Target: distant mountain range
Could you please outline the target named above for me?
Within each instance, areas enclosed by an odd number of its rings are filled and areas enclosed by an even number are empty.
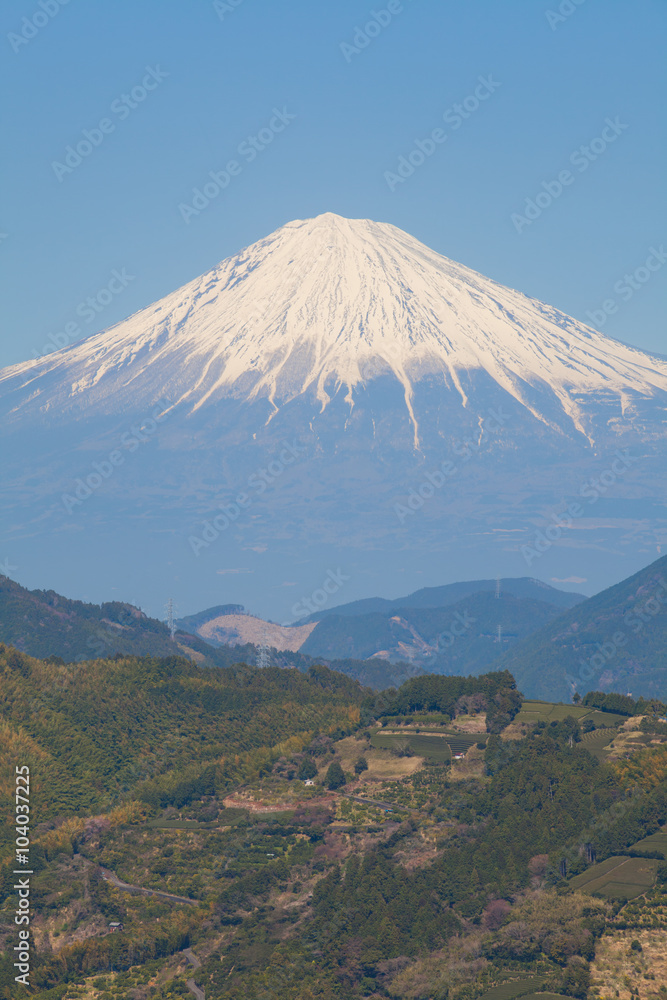
[[[75,662],[111,658],[119,654],[129,656],[184,656],[203,667],[228,667],[238,663],[256,664],[258,657],[257,644],[243,641],[229,645],[214,641],[210,644],[180,621],[173,640],[165,622],[149,617],[132,604],[116,601],[97,605],[66,598],[52,590],[29,590],[0,574],[0,642],[12,646],[33,657]],[[327,663],[334,669],[360,681],[363,685],[379,689],[399,685],[406,679],[423,671],[409,663],[390,664],[380,659],[363,662],[349,658],[343,661]],[[288,649],[282,650],[271,647],[268,658],[269,665],[306,671],[316,659]],[[236,605],[224,605],[209,611],[237,613],[243,609]],[[190,616],[189,621],[205,622],[207,613]],[[263,627],[267,624],[261,620],[238,615]]]
[[[457,582],[436,587],[422,588],[406,596],[391,600],[377,597],[355,601],[318,612],[307,617],[303,621],[319,621],[328,616],[351,616],[391,612],[397,609],[412,608],[444,608],[474,594],[488,592],[545,602],[559,608],[569,608],[586,599],[585,595],[558,589],[531,577],[489,580],[477,580]]]
[[[0,577],[0,640],[38,658],[56,655],[66,661],[107,658],[117,653],[158,656],[184,655],[203,666],[228,666],[238,662],[257,662],[257,645],[268,645],[271,664],[304,670],[316,661],[378,689],[400,685],[405,679],[423,673],[478,674],[493,670],[509,669],[526,697],[568,701],[576,691],[603,690],[667,698],[667,555],[632,576],[586,600],[527,579],[503,580],[497,597],[494,581],[476,581],[425,590],[389,602],[384,611],[361,612],[376,599],[335,608],[319,621],[288,628],[242,613],[241,605],[221,605],[178,622],[173,641],[165,623],[150,618],[128,603],[114,602],[96,605],[66,599],[52,591],[28,590],[5,577]],[[435,598],[448,602],[439,607],[428,604]],[[235,621],[236,636],[230,634],[229,620]],[[202,638],[202,630],[210,632],[211,641]]]
[[[279,626],[250,615],[239,615],[237,606],[216,607],[179,621],[179,626],[192,628],[203,640],[217,645],[250,642],[294,650],[315,658],[367,660],[376,656],[396,663],[406,661],[428,672],[461,674],[469,671],[478,672],[498,657],[507,645],[515,643],[585,598],[581,595],[559,590],[532,578],[468,581],[424,589],[394,600],[371,598],[350,603],[314,614],[293,626]]]

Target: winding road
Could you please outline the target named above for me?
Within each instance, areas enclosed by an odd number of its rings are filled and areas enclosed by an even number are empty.
[[[102,877],[116,887],[124,891],[131,893],[153,896],[190,905],[200,905],[200,901],[159,890],[152,889],[126,883],[119,879],[111,870],[101,867],[100,870]]]
[[[190,905],[199,905],[199,901],[190,898],[126,883],[119,879],[115,873],[101,866],[100,871],[103,878],[120,890],[130,893],[152,896]],[[194,978],[186,979],[186,985],[198,1000],[205,1000],[205,993],[196,983]],[[183,949],[183,954],[196,971],[201,966],[201,962],[194,953],[191,948]]]
[[[195,983],[194,979],[191,978],[185,981],[188,988],[195,996],[199,1000],[205,1000],[205,992]],[[188,949],[184,949],[183,953],[196,971],[201,966],[201,962],[189,947]]]

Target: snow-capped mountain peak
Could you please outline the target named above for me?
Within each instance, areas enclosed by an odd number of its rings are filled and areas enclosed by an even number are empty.
[[[458,393],[462,406],[467,406],[469,376],[482,372],[544,423],[552,420],[534,394],[548,391],[577,430],[588,435],[580,397],[597,393],[617,398],[622,413],[633,395],[648,396],[667,388],[667,364],[607,337],[564,314],[442,256],[392,225],[325,214],[305,221],[293,221],[126,320],[53,355],[6,370],[3,380],[13,386],[37,379],[41,407],[63,409],[130,405],[137,394],[165,395],[194,412],[224,397],[270,400],[275,413],[282,403],[312,392],[322,410],[341,390],[350,408],[355,404],[355,389],[381,375],[399,380],[418,444],[418,420],[413,403],[415,384],[427,376]]]

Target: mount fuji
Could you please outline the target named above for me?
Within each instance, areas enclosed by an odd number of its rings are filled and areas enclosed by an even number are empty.
[[[393,225],[327,215],[293,221],[128,319],[48,356],[0,372],[0,407],[6,456],[6,555],[23,580],[96,600],[108,599],[110,586],[156,610],[172,594],[184,613],[228,598],[285,619],[297,617],[290,609],[316,591],[325,593],[330,605],[389,588],[389,592],[468,576],[531,575],[594,589],[625,577],[654,556],[665,535],[667,361],[618,342],[558,311],[441,256]]]

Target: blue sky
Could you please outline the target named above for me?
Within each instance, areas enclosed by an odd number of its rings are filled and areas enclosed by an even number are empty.
[[[666,266],[656,266],[665,241],[665,50],[667,15],[665,0],[557,0],[509,0],[397,0],[275,3],[268,0],[142,0],[68,0],[27,0],[2,5],[0,33],[5,110],[4,200],[0,218],[4,321],[0,344],[0,365],[13,364],[44,352],[68,324],[72,340],[122,319],[288,221],[329,211],[393,223],[455,260],[599,326],[606,333],[649,350],[667,353],[664,332]],[[196,215],[181,208],[231,160],[239,164],[227,185]],[[65,161],[66,149],[82,142],[87,155]],[[409,177],[396,181],[399,162],[417,164]],[[526,221],[526,199],[537,199],[532,221]],[[247,137],[259,135],[253,159]]]

